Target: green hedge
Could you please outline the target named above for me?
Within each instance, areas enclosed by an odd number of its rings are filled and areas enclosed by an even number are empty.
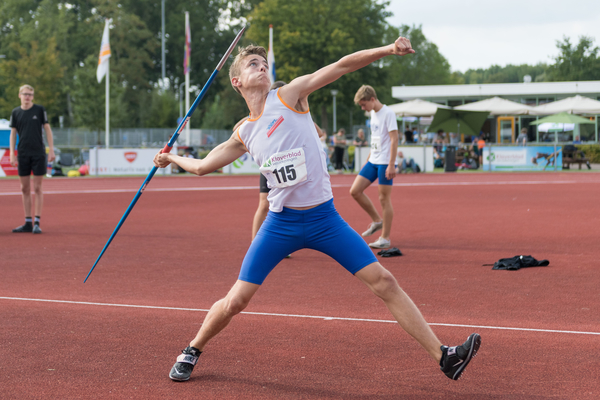
[[[598,144],[591,144],[589,145],[576,145],[576,147],[580,149],[584,152],[586,157],[590,160],[591,163],[600,163],[600,145]]]

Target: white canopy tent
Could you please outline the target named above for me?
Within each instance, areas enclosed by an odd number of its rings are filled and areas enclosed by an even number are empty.
[[[535,114],[534,107],[497,97],[493,97],[491,98],[454,107],[455,110],[474,111],[489,111],[491,115],[518,115]]]
[[[534,108],[537,115],[545,115],[554,114],[562,112],[566,112],[572,114],[579,114],[596,115],[600,114],[600,102],[591,98],[579,95],[567,98],[535,107]],[[573,135],[574,139],[581,137],[580,129],[580,125],[575,125]],[[595,123],[593,140],[598,141],[598,118],[596,118]]]
[[[433,116],[436,112],[438,108],[443,108],[447,109],[451,107],[419,99],[417,99],[387,106],[399,117],[429,117]]]
[[[563,112],[574,114],[600,114],[600,101],[598,101],[588,97],[577,95],[572,97],[567,98],[535,107],[534,108],[536,114],[541,115],[548,115]]]

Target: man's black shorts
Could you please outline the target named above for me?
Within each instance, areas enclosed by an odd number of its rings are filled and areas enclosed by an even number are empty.
[[[267,181],[264,175],[261,172],[260,177],[260,193],[269,193],[270,191],[270,190],[267,185]]]
[[[38,176],[42,176],[46,174],[47,167],[46,164],[46,154],[30,155],[25,155],[17,154],[18,166],[18,172],[19,176],[29,176],[33,171],[33,175]]]

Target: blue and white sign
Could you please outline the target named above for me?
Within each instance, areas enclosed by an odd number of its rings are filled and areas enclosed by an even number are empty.
[[[490,149],[487,145],[483,150],[483,171],[554,171],[556,166],[556,170],[562,170],[562,147],[558,146],[505,147],[492,147],[490,154]]]

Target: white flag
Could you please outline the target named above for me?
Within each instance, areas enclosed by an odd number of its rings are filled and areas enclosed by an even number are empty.
[[[106,21],[104,30],[102,38],[101,46],[98,63],[97,74],[97,78],[99,84],[102,79],[107,73],[109,64],[108,61],[111,55],[109,40],[109,27],[110,21],[108,18]]]
[[[269,77],[272,85],[274,83],[276,79],[275,66],[275,61],[273,49],[273,28],[271,24],[269,27],[269,45],[267,57],[267,61],[269,66]]]

